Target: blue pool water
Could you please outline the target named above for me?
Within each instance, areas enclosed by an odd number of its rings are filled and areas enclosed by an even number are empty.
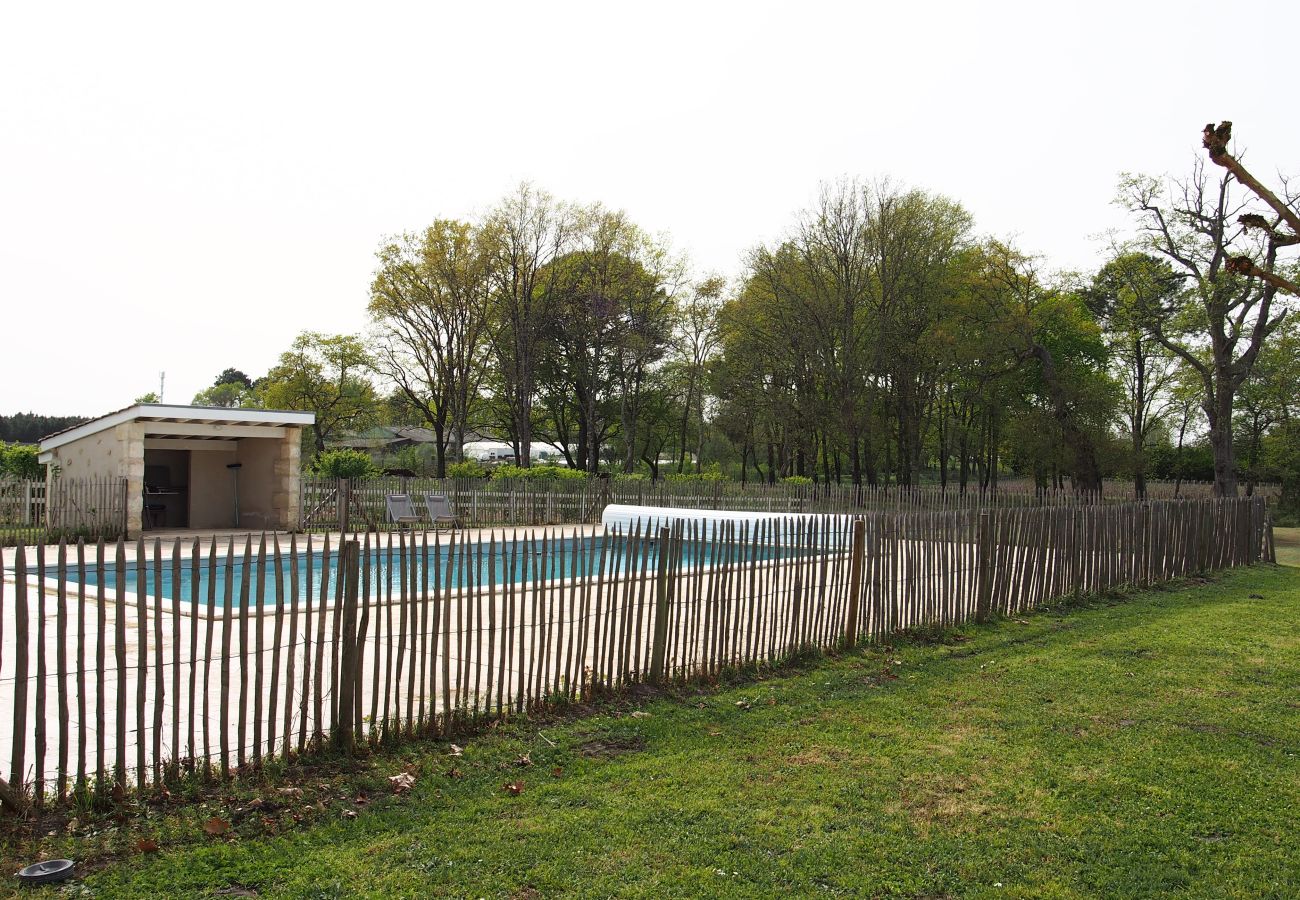
[[[500,542],[491,556],[487,545],[470,545],[468,554],[458,545],[453,554],[449,545],[429,546],[427,554],[409,550],[405,559],[405,576],[409,582],[414,561],[416,592],[422,593],[426,571],[430,594],[436,579],[440,588],[477,584],[485,590],[490,581],[499,587],[507,583],[566,578],[603,572],[606,577],[621,574],[628,566],[625,540],[587,541],[551,540],[543,557],[541,541]],[[214,567],[205,552],[202,556],[196,582],[190,558],[183,559],[176,579],[169,557],[162,560],[161,579],[156,579],[152,560],[146,563],[142,587],[135,563],[128,562],[122,590],[154,598],[159,593],[166,602],[176,599],[224,608],[228,596],[235,609],[245,605],[243,582],[248,579],[248,603],[256,603],[258,574],[264,577],[263,605],[275,605],[281,601],[273,556],[268,552],[264,569],[255,558],[219,556]],[[323,579],[329,578],[324,596],[328,603],[337,597],[339,555],[334,547],[327,560],[319,550],[297,553],[298,603],[304,603],[309,591],[314,605],[321,601]],[[375,600],[400,597],[404,557],[394,547],[393,552],[370,550],[368,567],[363,559],[360,593]],[[683,544],[681,565],[683,569],[711,563],[712,544]],[[86,585],[89,594],[99,581],[93,564],[83,573],[70,566],[67,581]],[[284,602],[292,600],[292,558],[284,553],[282,560]],[[114,596],[118,579],[110,560],[105,577],[107,595]],[[644,557],[651,573],[657,564],[658,544],[650,544]],[[764,559],[774,554],[771,549],[759,551]],[[47,566],[46,577],[54,577],[53,567]],[[632,564],[641,571],[640,555]],[[369,569],[369,590],[364,584]]]

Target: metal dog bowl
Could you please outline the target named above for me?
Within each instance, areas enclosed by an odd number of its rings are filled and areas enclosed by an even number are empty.
[[[41,884],[58,882],[70,878],[73,873],[74,864],[72,860],[66,859],[56,859],[37,863],[27,866],[16,873],[19,880],[27,884]]]

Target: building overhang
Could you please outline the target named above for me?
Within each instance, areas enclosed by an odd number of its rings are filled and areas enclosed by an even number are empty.
[[[181,441],[192,448],[198,440],[224,443],[251,438],[284,438],[293,430],[315,424],[315,416],[310,412],[153,404],[136,404],[45,437],[39,444],[40,463],[52,462],[52,451],[62,446],[124,424],[138,423],[143,426],[144,436],[151,449],[158,448],[158,442],[175,441],[178,449],[182,447]]]

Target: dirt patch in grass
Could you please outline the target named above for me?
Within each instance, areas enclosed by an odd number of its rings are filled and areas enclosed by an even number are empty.
[[[932,741],[927,745],[936,755],[949,756],[958,752],[966,743],[980,735],[980,729],[964,723],[954,723],[945,727],[938,741]]]
[[[578,747],[579,752],[586,757],[599,758],[610,758],[644,750],[646,743],[643,736],[635,732],[612,732],[582,743]]]
[[[896,811],[905,812],[915,825],[926,828],[937,825],[962,828],[962,820],[970,820],[970,827],[976,827],[976,821],[988,812],[988,806],[982,790],[982,779],[977,775],[971,774],[912,776],[905,780],[899,790]]]

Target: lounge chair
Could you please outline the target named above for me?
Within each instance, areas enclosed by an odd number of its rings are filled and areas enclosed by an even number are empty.
[[[419,513],[413,503],[409,494],[388,494],[386,498],[387,513],[390,521],[401,526],[419,524],[423,522],[423,518]]]
[[[462,527],[459,519],[456,515],[447,496],[443,494],[434,493],[423,495],[429,519],[435,526],[444,525],[453,528]]]

